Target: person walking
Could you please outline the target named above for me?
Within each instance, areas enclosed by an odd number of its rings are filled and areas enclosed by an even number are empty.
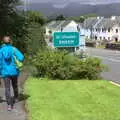
[[[5,94],[7,105],[7,110],[10,111],[13,109],[13,103],[11,93],[11,86],[12,84],[14,95],[14,101],[17,101],[19,99],[18,84],[18,77],[20,73],[20,71],[17,66],[15,61],[15,57],[18,61],[23,62],[24,60],[24,56],[18,49],[13,46],[12,45],[12,41],[10,37],[8,36],[4,36],[3,39],[3,43],[5,43],[1,46],[0,51],[0,72],[4,82],[5,90]]]

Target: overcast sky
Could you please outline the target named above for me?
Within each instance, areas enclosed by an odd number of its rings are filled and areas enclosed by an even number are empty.
[[[64,3],[75,2],[83,3],[87,4],[85,3],[92,4],[100,4],[113,3],[118,3],[119,2],[120,4],[120,0],[24,0],[24,1],[29,3],[32,2],[40,2],[38,3],[52,2],[59,3],[59,4]]]

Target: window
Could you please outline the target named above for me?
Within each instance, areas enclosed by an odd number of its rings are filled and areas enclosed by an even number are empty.
[[[102,40],[102,37],[100,37],[100,40]]]
[[[102,28],[102,32],[104,32],[104,28]]]
[[[104,28],[102,28],[102,32],[106,32],[106,29]]]
[[[52,34],[52,32],[53,31],[49,30],[49,34]]]
[[[97,40],[97,36],[95,36],[95,40]]]
[[[103,37],[104,40],[107,38]]]
[[[96,28],[96,33],[98,31]]]
[[[108,37],[108,40],[110,40],[110,37]]]
[[[108,32],[110,32],[110,30],[112,29],[108,28]]]
[[[116,33],[118,33],[118,29],[116,29]]]
[[[118,42],[118,38],[116,36],[115,41],[116,42]]]
[[[106,29],[104,27],[104,32],[106,32]]]

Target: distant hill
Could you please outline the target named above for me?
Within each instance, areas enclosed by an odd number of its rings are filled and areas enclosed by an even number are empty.
[[[55,8],[53,4],[54,3],[33,3],[27,6],[27,8],[31,10],[39,11],[43,14],[50,17],[50,16],[55,17],[56,15],[63,14],[66,16],[78,16],[91,13],[94,13],[100,16],[104,16],[106,17],[114,15],[120,15],[120,3],[109,4],[95,5],[88,5],[77,3],[69,3],[66,7],[59,9],[61,8]]]

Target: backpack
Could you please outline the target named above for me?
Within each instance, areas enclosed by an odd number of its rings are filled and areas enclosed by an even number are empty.
[[[22,70],[23,66],[23,62],[19,61],[16,56],[16,49],[14,47],[14,58],[17,69]]]

